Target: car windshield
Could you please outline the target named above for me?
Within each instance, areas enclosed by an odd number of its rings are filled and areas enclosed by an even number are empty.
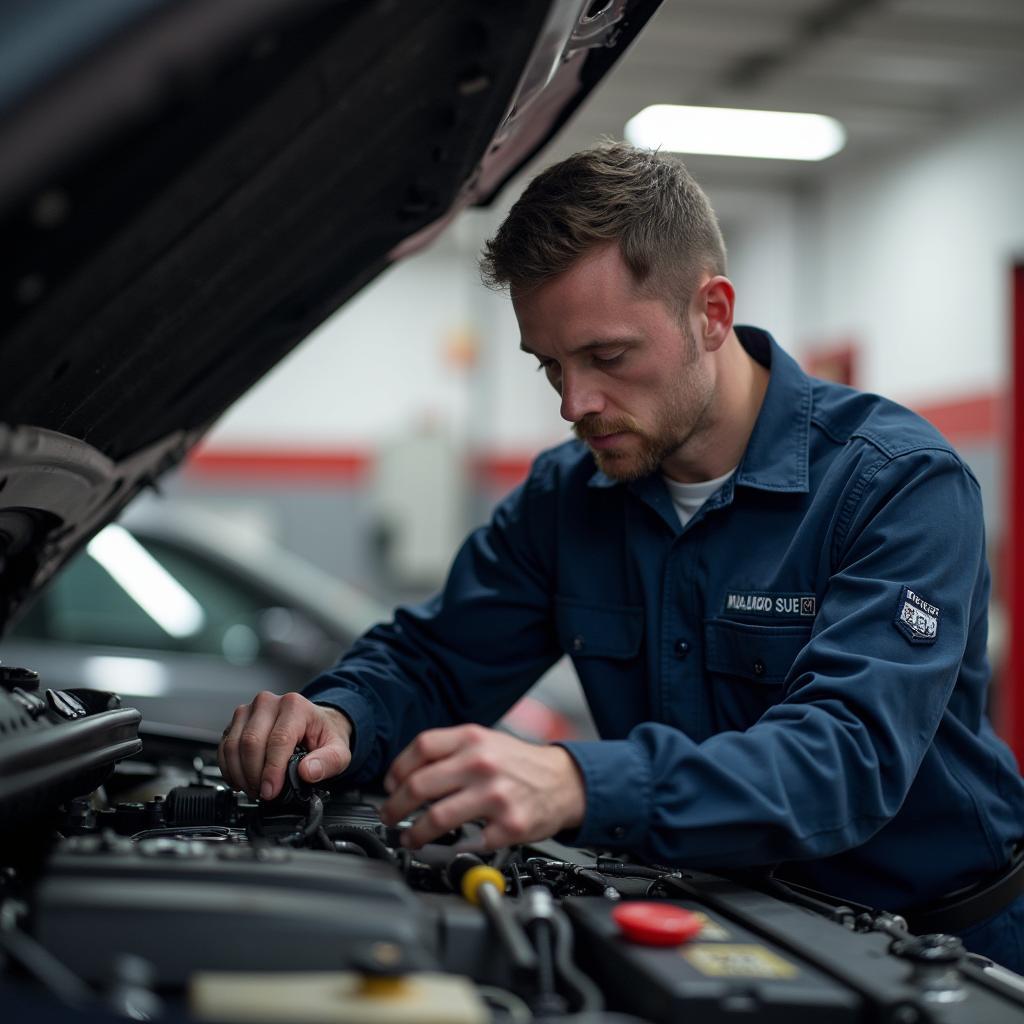
[[[222,656],[237,663],[251,660],[259,649],[259,618],[272,602],[257,589],[202,560],[197,553],[158,539],[138,538],[116,524],[103,530],[49,587],[12,632],[13,637],[54,640],[63,643],[188,652]]]

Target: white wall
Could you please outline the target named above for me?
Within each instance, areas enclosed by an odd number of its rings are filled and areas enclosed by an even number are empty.
[[[1010,312],[1010,265],[1024,256],[1024,100],[1019,99],[985,119],[964,128],[925,151],[844,175],[801,203],[802,237],[807,241],[801,264],[798,334],[803,341],[852,336],[862,347],[860,385],[915,405],[998,390],[1005,374]]]
[[[799,226],[796,193],[779,188],[751,189],[722,189],[712,186],[708,191],[713,206],[720,217],[728,255],[728,275],[736,287],[736,322],[755,325],[770,331],[784,348],[792,351],[797,342],[798,319],[797,294],[799,255]]]

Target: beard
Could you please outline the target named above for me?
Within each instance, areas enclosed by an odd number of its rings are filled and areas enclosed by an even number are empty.
[[[665,460],[701,433],[708,420],[714,389],[710,376],[698,359],[697,342],[685,322],[682,330],[686,342],[678,366],[665,373],[666,388],[653,425],[645,430],[633,416],[605,417],[589,414],[573,425],[574,436],[585,442],[589,439],[619,433],[625,435],[614,447],[606,449],[590,448],[598,468],[611,479],[622,482],[637,480],[656,472]]]

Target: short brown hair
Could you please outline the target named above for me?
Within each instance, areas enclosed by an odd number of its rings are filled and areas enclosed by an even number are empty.
[[[623,143],[607,143],[578,153],[544,170],[529,184],[491,240],[486,242],[480,261],[481,275],[488,287],[524,292],[562,273],[588,251],[604,243],[616,242],[638,285],[652,291],[680,309],[685,308],[700,273],[725,274],[726,267],[725,247],[717,220],[705,193],[678,159],[667,154],[635,148]]]

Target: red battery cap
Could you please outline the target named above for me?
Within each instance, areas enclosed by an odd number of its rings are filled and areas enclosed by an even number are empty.
[[[667,904],[637,901],[622,903],[613,909],[612,916],[626,938],[640,944],[655,946],[673,946],[682,944],[695,937],[702,930],[703,922],[699,917],[690,911]]]

